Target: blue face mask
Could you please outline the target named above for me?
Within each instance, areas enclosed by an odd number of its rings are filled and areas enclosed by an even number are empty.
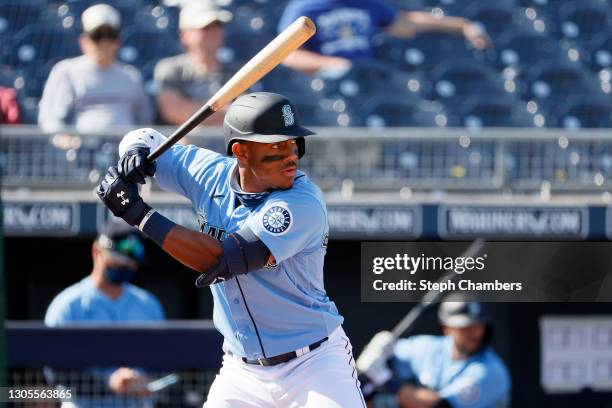
[[[120,285],[127,282],[134,277],[134,270],[126,267],[116,268],[118,267],[107,267],[104,271],[104,275],[107,280],[111,283],[116,285]]]

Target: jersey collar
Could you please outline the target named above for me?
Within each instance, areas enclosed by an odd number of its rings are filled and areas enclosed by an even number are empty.
[[[256,207],[264,201],[270,195],[271,191],[255,193],[244,192],[240,186],[238,180],[238,165],[236,164],[230,174],[229,183],[230,188],[241,203],[243,205],[248,208],[252,208]]]

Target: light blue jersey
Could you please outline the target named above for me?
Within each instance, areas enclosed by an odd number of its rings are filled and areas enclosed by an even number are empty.
[[[156,178],[162,188],[183,195],[191,201],[199,217],[202,230],[220,240],[247,225],[268,248],[276,260],[276,264],[211,286],[214,302],[213,319],[216,327],[224,337],[224,350],[248,359],[267,358],[302,348],[327,336],[344,321],[334,303],[327,297],[323,283],[323,268],[328,232],[327,213],[321,191],[301,172],[296,173],[294,186],[287,190],[275,190],[254,207],[246,208],[236,197],[237,160],[208,150],[190,146],[175,145],[157,160]]]
[[[164,319],[163,309],[155,296],[144,290],[128,283],[124,284],[122,294],[116,299],[111,299],[94,286],[92,279],[88,276],[75,284],[65,289],[53,299],[46,312],[45,319],[45,325],[52,327],[59,327],[80,324],[103,325],[108,324],[117,325],[145,321],[158,321]]]
[[[396,344],[394,351],[394,356],[391,363],[394,374],[402,381],[417,380],[419,384],[435,391],[454,408],[500,408],[505,407],[509,404],[510,377],[507,369],[503,362],[491,348],[487,348],[481,352],[464,360],[452,360],[453,339],[449,337],[433,336],[414,336],[406,339],[400,339]]]

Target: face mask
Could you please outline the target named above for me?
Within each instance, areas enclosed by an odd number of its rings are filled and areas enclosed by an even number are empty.
[[[107,267],[104,271],[104,275],[107,280],[111,283],[116,285],[120,285],[130,280],[134,275],[134,271],[129,268],[119,268]]]

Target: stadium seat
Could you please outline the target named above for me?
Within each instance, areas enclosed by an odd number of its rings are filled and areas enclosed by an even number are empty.
[[[10,52],[8,56],[8,63],[15,67],[20,67],[32,64],[43,64],[51,60],[55,60],[80,55],[81,53],[78,44],[77,33],[71,30],[61,29],[53,26],[38,25],[34,26],[27,26],[16,34],[12,42]]]
[[[518,27],[525,27],[527,24],[524,17],[518,12],[516,6],[512,4],[501,2],[476,2],[471,4],[467,7],[462,15],[470,20],[483,26],[486,30],[490,37],[494,40],[501,35],[512,30],[517,30]]]
[[[495,44],[498,51],[497,56],[497,65],[501,67],[510,66],[522,69],[529,67],[538,62],[552,60],[556,61],[569,60],[568,53],[568,49],[559,44],[559,42],[545,34],[539,33],[532,31],[518,31],[514,32],[509,32],[499,37]]]
[[[425,101],[416,96],[388,95],[383,95],[370,98],[364,104],[359,107],[358,115],[361,119],[360,125],[370,127],[378,128],[403,126],[412,127],[441,127],[453,125],[454,123],[449,124],[449,116],[439,104],[434,104]]]
[[[0,4],[0,35],[13,35],[31,23],[35,22],[46,5],[46,0],[3,0]]]
[[[177,33],[179,28],[179,19],[180,7],[168,7],[160,5],[151,4],[136,12],[134,16],[134,24],[142,26],[149,26],[153,28],[169,31],[171,33]]]
[[[575,63],[558,61],[543,61],[531,67],[525,75],[519,79],[523,96],[528,100],[533,99],[549,103],[557,104],[563,102],[563,98],[574,95],[583,94],[588,94],[597,97],[603,94],[594,77],[579,64]]]
[[[275,35],[277,27],[277,22],[264,10],[259,9],[246,6],[242,6],[233,10],[233,16],[232,20],[229,24],[232,31],[239,33],[247,33],[251,35],[264,35],[272,37]]]
[[[407,95],[420,93],[423,81],[417,75],[411,74],[395,69],[387,64],[374,61],[367,61],[355,61],[350,69],[333,75],[329,73],[323,73],[313,79],[312,88],[329,97],[338,96],[357,103],[363,103],[367,97],[379,95]]]
[[[125,29],[122,33],[122,44],[118,54],[119,59],[127,63],[135,65],[140,68],[152,61],[158,60],[162,58],[178,54],[183,52],[183,48],[175,33],[171,33],[166,30],[162,30],[149,26],[144,26],[134,25]]]
[[[559,10],[557,20],[556,32],[558,36],[581,43],[589,42],[594,36],[606,30],[609,26],[610,15],[608,7],[604,2],[596,0],[586,1],[578,2],[570,2],[562,6]]]
[[[463,98],[473,95],[494,95],[507,96],[507,92],[501,77],[492,69],[482,62],[471,60],[461,60],[457,61],[446,61],[439,64],[429,75],[433,87],[429,90],[428,95],[433,99],[439,99],[449,104],[460,103]]]
[[[273,38],[263,35],[254,35],[251,33],[245,33],[233,31],[232,26],[228,25],[225,35],[224,45],[218,50],[217,55],[220,61],[225,64],[240,66],[251,58],[265,46]]]
[[[384,34],[376,36],[373,40],[377,55],[381,60],[391,63],[405,70],[411,71],[420,70],[426,71],[431,69],[441,62],[453,59],[476,59],[480,58],[479,53],[472,49],[462,37],[448,34],[430,33],[426,33],[407,40]]]
[[[599,71],[612,66],[612,30],[609,29],[593,37],[589,43],[584,45],[582,56],[586,64],[594,71]]]
[[[524,103],[512,97],[474,96],[466,99],[461,105],[454,105],[454,108],[460,117],[462,126],[469,128],[494,127],[529,127],[533,126],[533,121],[524,107]]]
[[[494,2],[484,2],[481,0],[425,0],[426,6],[439,8],[443,10],[445,15],[455,15],[467,17],[466,13],[471,9],[487,5],[487,3],[494,4],[501,7],[509,9],[517,9],[516,0],[497,0]]]
[[[565,103],[558,106],[554,109],[554,120],[548,120],[554,125],[558,127],[573,129],[580,128],[608,128],[612,127],[612,101],[599,98],[585,97],[574,97]]]

